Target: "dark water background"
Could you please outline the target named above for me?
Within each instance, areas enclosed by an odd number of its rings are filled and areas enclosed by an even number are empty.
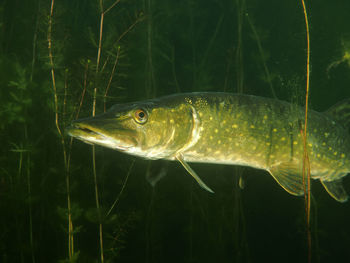
[[[92,153],[91,146],[64,137],[64,148],[55,123],[55,111],[61,132],[78,115],[83,118],[92,114],[94,88],[97,88],[96,112],[100,113],[113,104],[138,100],[179,92],[204,91],[241,92],[282,99],[304,105],[306,74],[306,42],[305,25],[301,1],[213,0],[168,1],[163,0],[121,1],[104,15],[104,19],[100,62],[97,70],[97,57],[100,23],[100,6],[98,1],[54,1],[51,36],[53,64],[49,60],[48,37],[51,1],[35,0],[30,1],[2,0],[0,6],[0,262],[100,262],[99,226],[102,225],[104,262],[287,262],[307,262],[307,249],[304,201],[285,192],[266,172],[253,169],[219,165],[193,164],[192,167],[216,193],[210,194],[200,188],[178,163],[150,162],[125,155],[109,149],[96,147],[96,170],[100,209],[96,208]],[[310,107],[322,111],[344,98],[350,96],[350,2],[345,0],[330,1],[306,1],[310,25],[311,55]],[[312,262],[350,262],[349,203],[338,203],[315,181],[312,185],[311,225],[312,237]],[[68,244],[67,175],[69,175],[70,198],[74,240],[73,256],[69,257]],[[153,176],[166,166],[168,174],[153,187],[146,181],[146,175]],[[57,100],[56,111],[51,72],[54,68]],[[246,185],[242,191],[237,185],[240,173]],[[103,1],[104,11],[115,1]],[[345,188],[350,192],[350,179],[345,178]],[[118,201],[108,216],[108,211],[119,195]],[[64,151],[70,168],[65,168]],[[108,96],[104,96],[108,87]]]

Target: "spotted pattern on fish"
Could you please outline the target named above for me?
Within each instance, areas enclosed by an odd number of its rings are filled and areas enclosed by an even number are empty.
[[[178,160],[203,188],[212,192],[189,166],[187,162],[198,162],[241,165],[267,170],[280,185],[291,194],[300,195],[304,193],[302,170],[304,151],[304,108],[280,100],[240,94],[202,92],[204,93],[189,93],[172,95],[156,99],[113,106],[110,111],[102,115],[76,121],[68,131],[70,135],[89,143],[98,144],[149,159],[159,159]],[[312,179],[319,179],[330,195],[337,200],[343,202],[348,198],[341,182],[342,178],[350,172],[350,138],[349,134],[350,116],[350,100],[345,100],[323,113],[310,110],[308,114],[307,140],[306,149],[309,158]],[[141,111],[146,121],[138,122],[136,113]]]

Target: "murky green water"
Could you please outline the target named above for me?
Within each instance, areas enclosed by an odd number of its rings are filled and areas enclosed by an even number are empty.
[[[209,91],[241,92],[268,97],[273,97],[304,105],[306,77],[306,38],[304,18],[301,1],[194,1],[121,1],[114,5],[114,1],[92,1],[55,1],[50,15],[52,1],[35,0],[26,2],[5,0],[0,3],[0,174],[0,262],[100,262],[103,247],[103,262],[260,262],[266,260],[284,262],[306,262],[308,253],[305,217],[304,199],[288,195],[265,171],[221,165],[193,164],[192,168],[214,189],[215,195],[202,190],[177,162],[147,161],[95,146],[95,180],[92,146],[72,140],[64,134],[64,128],[77,117],[91,117],[96,97],[96,113],[100,113],[113,104],[134,101],[178,92]],[[350,39],[349,20],[350,4],[344,0],[306,2],[310,26],[311,58],[310,107],[321,112],[350,95]],[[312,185],[311,222],[312,244],[312,262],[349,262],[348,245],[350,241],[349,202],[342,204],[334,201],[316,180]],[[152,187],[148,180],[161,174],[167,174]],[[344,178],[345,188],[350,192],[350,179]],[[105,11],[101,33],[101,8]],[[98,208],[96,202],[96,185],[98,194]]]

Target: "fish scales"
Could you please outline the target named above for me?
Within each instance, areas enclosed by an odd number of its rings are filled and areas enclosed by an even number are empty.
[[[231,96],[217,95],[215,96],[190,97],[186,100],[191,102],[201,119],[201,127],[200,140],[192,147],[183,153],[185,160],[192,162],[209,162],[231,164],[242,164],[264,169],[279,162],[302,161],[303,151],[303,142],[304,110],[298,106],[277,100],[247,95],[237,95]],[[327,116],[310,110],[308,114],[309,118],[307,138],[308,142],[308,149],[313,176],[317,176],[317,172],[338,169],[348,169],[348,160],[344,155],[349,152],[349,137],[344,128],[340,127],[331,119]]]
[[[89,143],[98,144],[149,159],[159,159],[178,160],[204,189],[211,191],[191,168],[187,162],[196,162],[241,165],[267,170],[284,189],[293,195],[303,195],[303,186],[302,169],[304,150],[304,123],[305,113],[302,107],[279,100],[249,95],[225,93],[196,93],[178,94],[156,99],[114,106],[109,112],[96,117],[76,121],[68,131],[70,135]],[[308,114],[307,141],[306,145],[311,171],[311,178],[320,180],[330,195],[337,200],[342,202],[348,199],[340,180],[349,172],[350,140],[348,129],[344,124],[350,122],[338,114],[340,112],[349,117],[349,101],[345,101],[323,113],[310,110]]]

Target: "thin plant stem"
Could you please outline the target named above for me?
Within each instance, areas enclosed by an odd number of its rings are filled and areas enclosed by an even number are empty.
[[[187,1],[188,5],[189,13],[189,23],[188,28],[189,26],[189,31],[192,37],[191,38],[191,49],[192,55],[191,53],[192,61],[191,60],[192,64],[191,66],[192,68],[192,90],[197,91],[197,71],[198,73],[197,66],[197,56],[195,38],[195,25],[194,21],[193,8],[190,3],[190,1]],[[192,252],[191,250],[191,254],[192,256]]]
[[[31,182],[30,157],[30,153],[28,153],[27,158],[27,182],[28,202],[29,224],[29,240],[30,244],[31,254],[32,263],[35,263],[34,242],[33,244],[33,227],[32,206],[31,184]],[[39,25],[39,21],[40,1],[38,1],[38,8],[35,26],[33,38],[32,51],[32,60],[31,67],[30,80],[32,83],[33,79],[36,60],[36,51],[38,32]],[[27,127],[25,124],[25,139],[28,140],[27,131]]]
[[[115,44],[115,45],[119,45],[117,47],[117,53],[116,57],[111,74],[105,91],[104,98],[104,113],[106,110],[106,105],[107,95],[111,85],[113,77],[114,74],[119,61],[120,56],[120,52],[121,48],[119,44],[120,40],[130,31],[135,27],[135,25],[141,21],[142,21],[143,17],[141,16],[139,16],[134,23],[133,23],[120,35]],[[113,7],[120,1],[116,1],[114,4],[104,12],[106,14],[111,8],[112,7]],[[107,57],[106,63],[103,65],[106,66],[108,58]]]
[[[133,161],[130,166],[129,170],[124,181],[121,189],[116,199],[110,208],[106,215],[107,218],[115,206],[118,202],[125,188],[127,182],[132,170],[135,161],[133,159]]]
[[[152,4],[152,0],[147,0],[147,12],[148,16],[147,25],[147,45],[148,75],[148,90],[145,91],[148,95],[148,97],[152,97],[155,96],[156,90],[155,75],[153,63],[153,25]]]
[[[19,153],[19,162],[18,169],[17,182],[15,180],[15,184],[16,183],[21,182],[21,178],[20,178],[22,173],[23,163],[23,156],[24,150],[22,149],[17,149]],[[18,242],[22,242],[22,231],[20,231],[18,215],[16,213],[15,217],[15,220],[17,228]],[[23,249],[20,249],[20,257],[21,261],[19,262],[25,262],[24,259]]]
[[[231,69],[233,58],[233,53],[235,52],[228,51],[228,56],[226,69],[225,78],[223,86],[223,92],[226,92],[228,89],[230,75]],[[233,48],[232,49],[233,51]]]
[[[60,139],[61,137],[61,142],[63,149],[63,155],[65,171],[66,185],[67,199],[68,221],[68,252],[69,260],[72,260],[74,252],[73,227],[71,212],[70,187],[69,173],[67,163],[67,154],[66,150],[64,137],[59,124],[58,105],[58,99],[56,83],[55,76],[54,64],[53,59],[52,36],[52,29],[54,10],[54,0],[51,0],[51,5],[49,18],[48,25],[48,32],[47,36],[49,57],[49,63],[51,68],[50,73],[51,73],[52,85],[54,96],[55,123]]]
[[[263,67],[265,72],[266,77],[269,84],[272,95],[276,100],[277,98],[277,96],[274,90],[273,85],[271,80],[271,76],[268,68],[263,54],[264,54],[260,39],[255,27],[248,15],[247,13],[246,16],[248,22],[250,26],[257,44]]]
[[[70,190],[70,154],[73,138],[70,139],[69,150],[67,155],[67,151],[66,146],[63,135],[62,136],[62,141],[64,158],[66,178],[67,203],[68,211],[69,234],[69,249],[71,252],[71,256],[73,256],[74,252],[74,243],[73,226],[71,209]],[[68,90],[68,86],[67,73],[68,71],[66,69],[65,74],[64,94],[63,105],[63,115],[64,117],[66,113],[66,109]]]
[[[135,21],[136,22],[134,22],[120,35],[115,43],[115,45],[118,45],[121,39],[129,32],[140,22],[144,19],[144,16],[143,15],[139,15]]]
[[[80,99],[79,105],[76,113],[75,119],[78,119],[82,106],[85,96],[85,95],[87,88],[88,72],[89,67],[89,63],[86,63],[86,65],[84,75],[83,86],[83,90],[81,94]]]
[[[99,39],[98,50],[96,62],[96,73],[100,72],[99,71],[99,66],[101,57],[102,47],[103,28],[104,22],[104,17],[106,13],[107,13],[121,1],[119,0],[115,1],[111,6],[104,11],[103,6],[103,0],[100,0],[100,9],[101,13],[100,18],[100,24]]]
[[[27,156],[26,173],[27,171],[27,188],[29,201],[28,202],[29,223],[29,234],[30,242],[31,254],[32,262],[35,263],[34,247],[33,240],[33,221],[32,216],[31,193],[31,189],[30,162],[30,153],[28,153]]]
[[[179,94],[181,91],[179,83],[177,78],[175,64],[175,49],[176,48],[172,47],[171,52],[171,58],[172,72],[175,83],[176,89],[176,90]]]
[[[243,21],[243,17],[245,6],[245,0],[236,0],[237,12],[238,12],[237,16],[238,20],[238,28],[237,43],[236,54],[236,58],[235,63],[236,61],[237,83],[237,92],[242,94],[243,90],[244,73],[243,70],[243,46],[242,35]]]
[[[100,259],[102,263],[104,262],[103,241],[103,228],[101,220],[100,211],[99,197],[97,181],[96,164],[95,151],[95,147],[96,146],[92,145],[92,155],[93,173],[95,189],[95,197],[96,207],[98,212],[99,222],[99,233],[100,255]],[[95,81],[95,86],[93,92],[93,101],[92,116],[95,116],[96,108],[97,85],[97,77],[99,70],[99,68],[101,53],[102,42],[103,30],[104,15],[103,8],[103,0],[100,0],[100,8],[101,12],[100,23],[100,29],[99,40],[97,56],[96,64]]]
[[[95,146],[93,144],[92,149],[92,155],[93,171],[95,190],[95,195],[96,207],[98,212],[99,220],[99,234],[100,252],[100,258],[102,263],[104,262],[103,240],[103,227],[101,217],[99,200],[98,187],[97,181],[96,162]]]
[[[238,176],[233,178],[235,187],[233,190],[234,199],[234,203],[233,224],[234,230],[236,233],[234,240],[234,244],[237,248],[235,257],[236,261],[242,261],[244,257],[244,259],[249,261],[249,249],[248,244],[246,238],[246,229],[245,222],[246,222],[243,209],[242,197],[239,184],[239,179],[243,174],[243,168],[239,167],[235,167],[235,174]],[[236,71],[237,85],[237,93],[243,93],[244,89],[244,76],[243,43],[243,28],[245,8],[245,0],[236,0],[237,14],[237,46],[235,54],[236,55],[235,60]],[[230,63],[226,71],[229,72]],[[227,83],[225,79],[225,88],[226,90]],[[239,250],[242,253],[238,253]]]
[[[50,15],[48,31],[48,44],[49,56],[49,60],[51,68],[50,72],[51,72],[52,85],[54,93],[54,97],[55,115],[55,124],[58,132],[61,137],[62,133],[59,125],[58,116],[58,98],[56,85],[55,76],[52,47],[52,24],[53,16],[54,4],[54,0],[51,0],[51,4]]]
[[[305,120],[303,134],[304,149],[303,160],[303,178],[305,202],[305,206],[307,229],[308,253],[308,262],[311,263],[312,245],[310,225],[310,209],[311,203],[310,196],[311,198],[310,173],[311,175],[309,158],[307,150],[307,140],[308,108],[309,89],[310,77],[310,45],[309,26],[307,13],[305,4],[304,0],[301,0],[304,14],[306,31],[307,49],[306,75],[306,84],[305,107]],[[306,178],[307,182],[304,182]],[[306,190],[308,191],[306,195]],[[307,189],[306,188],[307,183]]]
[[[96,116],[96,109],[97,87],[97,83],[99,71],[99,67],[101,58],[102,46],[103,33],[104,19],[105,14],[110,11],[114,7],[115,7],[120,0],[115,1],[111,6],[104,11],[103,4],[103,0],[99,0],[100,10],[100,22],[99,41],[96,61],[95,84],[93,92],[93,99],[92,116]],[[98,186],[97,182],[96,161],[95,147],[93,144],[92,149],[93,174],[94,178],[95,190],[95,195],[96,207],[98,211],[99,217],[99,234],[100,254],[100,258],[102,263],[104,262],[103,238],[103,227],[101,217],[99,198]]]
[[[199,68],[203,68],[204,66],[208,64],[207,61],[209,53],[209,52],[213,50],[213,46],[215,39],[216,39],[222,25],[222,23],[224,19],[224,15],[221,15],[217,23],[213,34],[209,41],[206,49],[204,53],[203,57],[199,66]]]
[[[38,1],[38,9],[36,21],[34,33],[33,37],[32,52],[32,63],[31,68],[30,81],[34,80],[33,79],[35,65],[36,59],[36,52],[37,40],[39,24],[39,20],[40,16],[39,17],[40,5],[40,1]]]
[[[105,91],[104,98],[104,113],[106,110],[106,105],[107,95],[112,82],[113,76],[115,72],[117,64],[118,64],[120,53],[120,46],[118,46],[117,53],[114,65],[113,66],[111,74]]]

